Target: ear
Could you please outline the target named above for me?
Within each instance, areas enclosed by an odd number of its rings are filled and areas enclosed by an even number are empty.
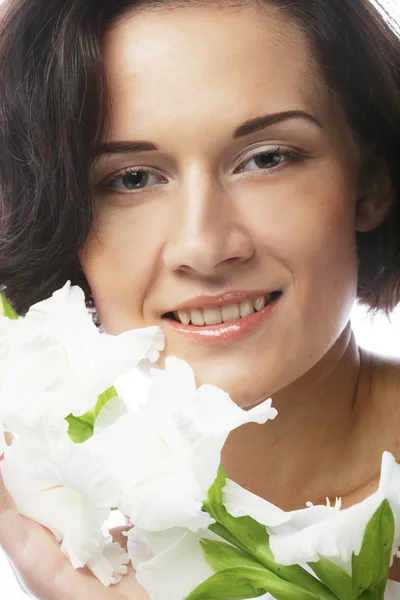
[[[388,215],[393,207],[395,202],[395,193],[388,170],[386,162],[383,157],[374,154],[363,168],[360,174],[359,191],[356,207],[355,224],[356,231],[370,231],[381,225]]]

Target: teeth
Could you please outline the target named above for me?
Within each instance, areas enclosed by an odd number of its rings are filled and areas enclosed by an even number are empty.
[[[225,306],[221,308],[222,318],[224,322],[226,322],[234,320],[239,318],[240,316],[240,312],[239,305],[237,304],[232,304],[234,305]]]
[[[253,305],[256,311],[258,312],[262,310],[266,305],[266,300],[265,296],[253,300]]]
[[[204,325],[204,320],[203,311],[200,309],[191,309],[190,312],[190,317],[193,325],[202,326]]]
[[[274,295],[270,294],[269,295],[260,297],[253,300],[247,300],[243,301],[239,304],[235,304],[224,306],[220,308],[216,307],[209,307],[202,309],[181,310],[174,312],[175,319],[186,325],[192,324],[198,326],[211,325],[229,322],[249,316],[255,312],[259,312],[268,304],[272,301]]]
[[[184,310],[181,310],[177,312],[178,321],[179,320],[185,325],[189,325],[191,320],[190,314],[189,312]]]
[[[209,325],[218,324],[222,322],[222,319],[221,312],[220,308],[216,307],[217,308],[204,308],[203,313],[204,311],[204,318],[205,324]]]
[[[253,302],[251,300],[247,300],[240,303],[240,307],[239,308],[240,312],[240,316],[243,318],[248,316],[254,313],[255,308],[254,310]]]

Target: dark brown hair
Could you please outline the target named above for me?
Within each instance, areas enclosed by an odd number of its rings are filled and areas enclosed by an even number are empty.
[[[89,176],[94,157],[94,149],[105,136],[110,108],[102,59],[101,44],[106,29],[128,11],[148,7],[175,7],[192,3],[162,0],[10,0],[0,7],[0,284],[19,314],[24,314],[32,304],[48,297],[69,279],[84,288],[90,305],[90,290],[79,265],[78,256],[90,230],[92,221],[92,202]],[[386,161],[396,198],[392,211],[383,224],[371,232],[357,233],[359,268],[358,298],[372,309],[391,310],[400,300],[400,39],[393,25],[367,0],[264,0],[278,6],[296,20],[311,42],[325,81],[340,97],[353,130],[358,139],[373,144]],[[218,3],[242,6],[245,2],[225,2]]]

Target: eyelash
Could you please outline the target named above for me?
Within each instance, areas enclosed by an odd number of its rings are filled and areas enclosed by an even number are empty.
[[[154,170],[142,167],[130,167],[111,176],[100,184],[99,186],[102,190],[116,192],[126,194],[135,194],[147,191],[149,188],[139,188],[135,190],[123,191],[112,186],[113,183],[119,180],[123,177],[139,173],[158,174]],[[292,149],[281,149],[280,146],[269,150],[256,153],[243,163],[245,165],[261,156],[275,157],[273,156],[278,155],[284,158],[283,165],[287,162],[294,163],[306,158],[307,154],[303,151]],[[260,168],[259,171],[275,172],[282,169],[282,161],[278,166],[264,169]],[[240,167],[238,172],[243,173],[244,171],[243,167]]]

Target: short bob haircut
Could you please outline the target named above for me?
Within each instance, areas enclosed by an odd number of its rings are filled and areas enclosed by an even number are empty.
[[[0,26],[0,285],[19,314],[25,314],[31,305],[48,297],[68,280],[84,288],[89,308],[93,301],[88,284],[80,267],[78,257],[92,225],[92,198],[90,176],[95,150],[106,134],[110,105],[102,57],[102,41],[107,28],[127,12],[149,8],[175,8],[201,2],[194,0],[8,0],[1,6]],[[203,4],[240,5],[265,2],[278,6],[297,22],[311,42],[321,74],[329,88],[339,95],[356,139],[372,145],[386,161],[395,196],[394,206],[382,225],[370,232],[357,232],[358,272],[358,299],[373,311],[383,310],[389,313],[400,301],[400,38],[395,23],[368,0],[203,0]]]

